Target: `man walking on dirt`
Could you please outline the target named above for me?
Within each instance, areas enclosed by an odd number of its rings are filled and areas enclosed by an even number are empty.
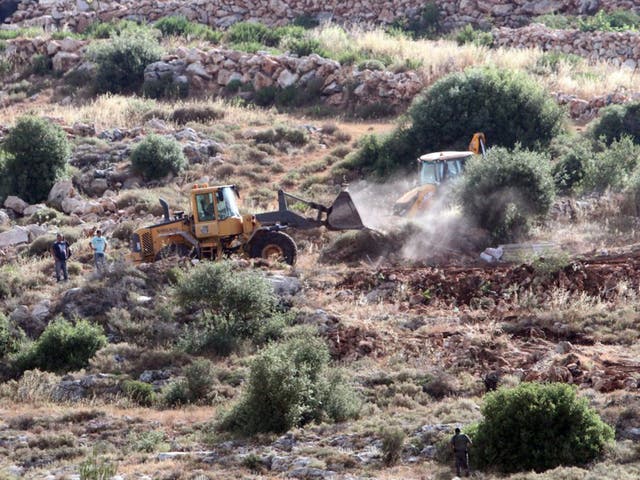
[[[469,461],[469,447],[472,443],[471,439],[465,434],[461,434],[460,428],[455,428],[455,434],[450,441],[455,458],[456,475],[461,476],[461,470],[464,469],[467,477],[470,476]]]
[[[107,243],[106,239],[102,235],[101,229],[97,229],[95,236],[91,240],[90,245],[94,253],[94,260],[96,269],[98,273],[104,273],[105,267],[105,252],[107,247]]]
[[[60,282],[61,280],[68,281],[67,260],[71,254],[69,244],[61,233],[57,233],[56,240],[51,247],[51,253],[55,262],[55,270],[57,282]]]

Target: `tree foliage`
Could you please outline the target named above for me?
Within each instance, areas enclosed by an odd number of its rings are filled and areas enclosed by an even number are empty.
[[[326,344],[315,336],[303,335],[278,344],[273,344],[268,347],[252,362],[247,386],[242,399],[222,422],[221,428],[251,434],[259,432],[284,432],[297,426],[327,418],[339,421],[358,415],[359,401],[351,389],[347,387],[342,378],[328,370],[329,354]]]
[[[600,119],[594,126],[591,132],[595,140],[603,139],[606,144],[609,145],[625,136],[629,136],[634,143],[640,144],[640,100],[626,105],[612,105],[607,107],[600,112]]]
[[[150,30],[136,29],[132,30],[125,30],[112,36],[109,41],[97,44],[90,52],[91,56],[97,67],[95,82],[96,92],[127,93],[139,91],[144,81],[144,70],[150,64],[160,60],[162,53],[162,49]]]
[[[30,203],[35,203],[46,199],[50,190],[61,175],[65,171],[70,152],[70,146],[65,133],[61,128],[41,118],[27,116],[19,119],[14,128],[10,130],[4,143],[4,149],[8,155],[5,164],[7,190]]]
[[[530,470],[543,471],[559,466],[583,465],[597,458],[606,446],[614,437],[613,429],[602,421],[596,412],[588,406],[586,400],[578,398],[574,387],[564,384],[545,384],[525,383],[511,389],[501,389],[486,396],[482,411],[484,418],[472,434],[474,443],[472,457],[482,467],[493,467],[505,473]]]
[[[131,163],[134,169],[139,172],[147,179],[159,179],[164,177],[170,173],[176,174],[183,170],[187,163],[186,158],[179,143],[173,139],[154,134],[149,135],[136,146],[131,153]]]
[[[555,193],[549,160],[544,154],[518,149],[511,151],[505,148],[491,148],[485,158],[478,157],[469,162],[459,194],[464,213],[481,227],[489,231],[494,240],[498,242],[514,240],[526,234],[533,218],[546,214],[551,206]]]

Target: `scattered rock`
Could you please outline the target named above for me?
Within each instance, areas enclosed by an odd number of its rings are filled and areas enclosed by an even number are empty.
[[[5,200],[4,204],[5,208],[13,210],[16,214],[20,215],[24,214],[25,209],[29,207],[29,204],[16,196],[8,196]]]

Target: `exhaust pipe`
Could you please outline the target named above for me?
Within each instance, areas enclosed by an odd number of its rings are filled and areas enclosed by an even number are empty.
[[[164,218],[165,222],[170,222],[170,217],[168,204],[164,199],[160,198],[159,201],[163,209]]]

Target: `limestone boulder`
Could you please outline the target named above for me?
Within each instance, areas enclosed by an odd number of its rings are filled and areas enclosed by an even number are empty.
[[[13,246],[23,244],[29,243],[29,231],[23,227],[15,226],[10,230],[0,233],[0,248]]]
[[[49,206],[58,210],[62,210],[62,204],[65,199],[71,198],[77,195],[76,191],[71,180],[63,180],[58,182],[54,185],[50,191],[48,196],[47,203]]]
[[[28,203],[16,196],[8,196],[5,200],[4,204],[5,208],[12,209],[17,215],[23,215],[25,210],[29,205]]]

